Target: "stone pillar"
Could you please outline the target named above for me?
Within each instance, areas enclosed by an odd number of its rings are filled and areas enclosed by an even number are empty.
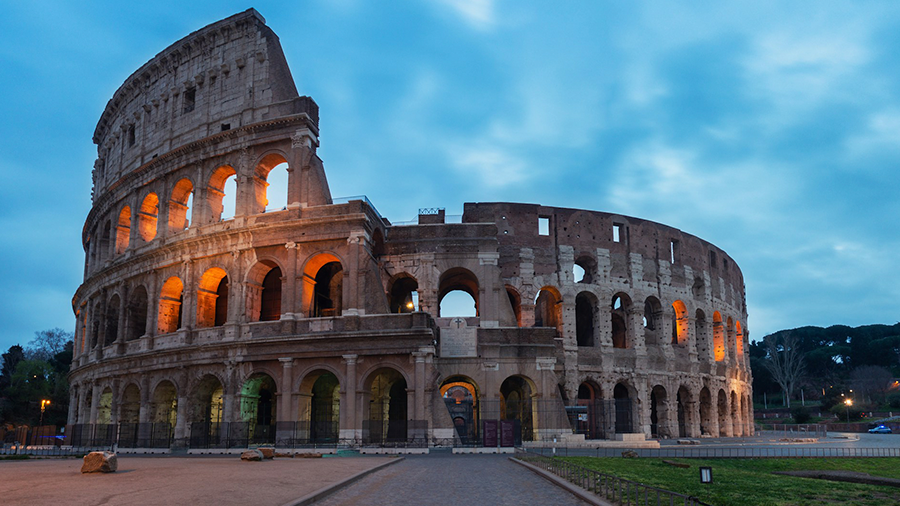
[[[292,369],[294,358],[278,358],[282,365],[282,379],[279,393],[280,397],[277,409],[278,411],[276,418],[277,421],[293,421],[293,417],[289,415],[290,407],[293,403],[293,387],[292,389],[293,377]]]
[[[149,378],[144,377],[140,382],[140,401],[138,421],[143,424],[151,422],[150,415],[151,417],[151,395]]]
[[[361,424],[357,417],[357,372],[356,370],[358,355],[354,354],[342,355],[346,365],[345,381],[343,385],[344,399],[340,411],[343,419],[340,430],[340,439],[355,441],[360,439],[361,435]]]
[[[79,387],[74,385],[70,390],[69,400],[69,404],[67,416],[67,425],[78,423],[77,420],[77,413]]]
[[[93,383],[92,387],[92,393],[89,416],[89,424],[96,424],[99,404],[101,394],[101,390],[99,385]]]
[[[425,374],[425,353],[421,350],[412,354],[415,361],[415,420],[425,421],[425,385],[426,381]]]
[[[176,418],[176,423],[174,429],[174,441],[173,446],[178,447],[182,447],[187,446],[187,440],[189,436],[189,430],[187,417],[189,408],[189,398],[183,392],[186,388],[181,388],[177,397]]]

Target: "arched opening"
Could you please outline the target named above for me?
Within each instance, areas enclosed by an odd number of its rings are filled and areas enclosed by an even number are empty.
[[[112,345],[118,339],[119,324],[120,299],[117,293],[110,298],[107,304],[106,311],[106,317],[105,334],[104,347]]]
[[[462,268],[453,268],[444,272],[440,278],[438,295],[439,317],[468,317],[479,316],[479,286],[477,277],[469,270]]]
[[[723,361],[725,358],[725,343],[724,332],[721,315],[717,310],[713,314],[713,344],[715,361]]]
[[[157,233],[157,227],[159,204],[159,200],[156,193],[150,192],[143,200],[138,213],[138,231],[142,239],[146,242],[153,240]]]
[[[587,292],[581,292],[576,297],[575,311],[576,315],[576,341],[578,346],[586,347],[590,347],[594,346],[594,333],[597,308],[596,298],[591,294]]]
[[[736,356],[739,360],[743,360],[744,354],[744,337],[742,327],[740,321],[735,321],[735,333],[736,337],[735,346]]]
[[[586,439],[600,439],[604,438],[603,415],[600,387],[591,381],[581,382],[578,388],[576,404],[575,421],[574,425],[576,433],[580,434],[584,434]]]
[[[729,421],[729,415],[727,395],[723,389],[720,389],[717,395],[718,430],[719,429],[718,437],[727,437],[731,436],[731,424]]]
[[[174,233],[186,229],[190,226],[192,212],[193,196],[193,184],[189,179],[183,178],[176,183],[172,190],[168,208],[169,232]]]
[[[207,188],[207,201],[210,212],[211,221],[214,222],[233,218],[235,214],[236,197],[237,193],[236,180],[236,172],[231,166],[225,165],[216,169],[211,176]],[[230,196],[226,199],[226,195]]]
[[[518,328],[523,326],[521,302],[521,297],[518,291],[513,287],[509,285],[505,286],[508,299]]]
[[[343,270],[340,260],[331,253],[322,253],[314,256],[308,261],[304,268],[302,300],[303,311],[311,317],[330,317],[342,315],[343,279]]]
[[[672,338],[672,344],[681,345],[687,344],[689,329],[688,315],[686,306],[682,301],[676,300],[673,304]]]
[[[147,324],[148,298],[147,292],[143,285],[137,287],[131,295],[128,306],[127,320],[129,328],[125,340],[130,341],[138,339],[146,333]]]
[[[447,379],[441,384],[440,391],[462,445],[479,443],[479,397],[475,383],[468,378],[459,376],[454,376]]]
[[[593,283],[596,276],[597,265],[595,260],[591,257],[587,255],[583,255],[576,259],[573,266],[573,279],[575,283],[583,283],[588,284]]]
[[[140,388],[135,384],[130,382],[123,391],[122,400],[120,405],[119,422],[126,424],[136,424],[139,422],[140,402]]]
[[[223,417],[223,397],[224,389],[218,378],[210,374],[205,374],[195,388],[192,397],[190,419],[190,444],[192,448],[206,448],[220,444],[221,424]]]
[[[500,387],[501,405],[501,420],[514,421],[514,437],[516,445],[520,445],[522,440],[529,441],[534,440],[534,415],[532,402],[533,398],[533,389],[530,381],[521,376],[510,376],[504,380]]]
[[[301,439],[306,439],[310,443],[333,443],[337,441],[339,436],[340,404],[340,386],[338,378],[330,371],[318,370],[305,377],[300,389],[301,394],[299,419],[301,423]]]
[[[389,292],[389,307],[391,313],[410,313],[418,310],[418,284],[416,279],[409,275],[403,274],[393,280]]]
[[[280,319],[281,315],[282,281],[282,271],[277,265],[269,270],[263,279],[260,300],[260,312],[259,321],[275,321]]]
[[[650,409],[651,437],[667,438],[672,436],[669,430],[669,425],[667,392],[663,386],[657,385],[651,390],[650,397]]]
[[[562,298],[560,292],[554,287],[548,286],[542,288],[536,296],[534,310],[535,327],[547,327],[560,329],[561,325],[561,314]]]
[[[700,426],[701,435],[714,435],[713,427],[715,422],[713,415],[713,409],[711,395],[709,389],[706,387],[702,387],[699,397],[699,404]]]
[[[710,344],[708,332],[709,332],[705,314],[701,309],[697,309],[695,313],[695,329],[699,356],[702,361],[709,361]]]
[[[240,417],[242,421],[248,424],[248,431],[250,444],[274,443],[276,414],[276,384],[270,376],[264,373],[257,373],[252,375],[245,381],[240,393]]]
[[[286,209],[288,196],[288,164],[283,156],[274,153],[266,156],[257,164],[255,186],[255,194],[257,206],[256,212],[268,212]]]
[[[407,440],[407,414],[408,410],[407,383],[404,377],[397,371],[391,368],[380,368],[371,374],[366,387],[369,397],[368,414],[363,427],[363,437],[366,443],[380,443],[403,442]]]
[[[678,433],[679,437],[687,437],[691,436],[691,418],[690,416],[691,412],[690,407],[692,404],[692,398],[690,392],[682,385],[678,390],[676,395],[677,411]]]
[[[151,402],[151,419],[153,423],[168,424],[169,428],[174,428],[176,422],[177,408],[177,392],[175,387],[170,381],[164,380],[155,387]]]
[[[205,271],[200,280],[197,295],[197,306],[198,310],[197,321],[197,326],[201,328],[207,327],[220,326],[227,322],[228,298],[229,291],[227,274],[222,268],[214,267]]]
[[[112,409],[111,411],[113,394],[111,388],[106,387],[102,392],[99,398],[96,422],[99,425],[108,425],[112,423]]]
[[[618,383],[614,388],[615,414],[615,432],[618,434],[629,433],[633,433],[633,425],[632,400],[630,397],[629,388],[622,383]]]
[[[663,315],[662,306],[658,298],[651,296],[645,299],[644,306],[643,322],[644,330],[644,338],[646,346],[655,346],[661,343],[662,323],[662,317]]]
[[[128,247],[130,239],[131,211],[130,206],[124,206],[119,215],[116,228],[116,245],[115,249],[117,255],[125,252]],[[108,251],[109,237],[109,224],[104,229],[105,241],[101,240],[101,250],[103,253],[100,259],[105,258],[105,251]]]
[[[167,279],[164,283],[160,293],[158,316],[158,334],[165,334],[174,332],[182,326],[183,284],[179,278],[174,276]]]
[[[614,348],[626,348],[630,347],[629,345],[627,321],[628,315],[631,310],[631,301],[629,297],[621,292],[613,296],[611,306],[611,313],[612,343]]]

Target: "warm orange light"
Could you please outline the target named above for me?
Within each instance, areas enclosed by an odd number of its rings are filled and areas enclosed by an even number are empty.
[[[847,407],[852,406],[853,402],[852,399],[847,398],[844,402]]]
[[[412,301],[411,301],[407,303],[406,306],[409,309],[413,309],[414,307],[414,305]]]

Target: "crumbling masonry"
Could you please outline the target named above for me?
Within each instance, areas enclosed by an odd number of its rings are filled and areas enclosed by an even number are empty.
[[[318,106],[310,97],[298,96],[277,37],[253,9],[204,27],[167,48],[131,75],[109,101],[96,128],[93,206],[84,224],[85,273],[72,302],[77,321],[75,358],[71,373],[70,435],[116,437],[121,445],[217,445],[226,436],[239,443],[483,444],[494,420],[511,422],[516,440],[541,441],[575,432],[593,440],[635,432],[650,437],[738,436],[752,432],[751,377],[748,364],[745,292],[741,270],[726,253],[706,241],[661,224],[615,214],[514,203],[466,203],[459,223],[449,223],[441,209],[421,210],[416,224],[391,225],[366,198],[333,199],[318,155]],[[287,170],[287,207],[267,211],[267,180],[275,170]],[[456,291],[471,297],[476,316],[441,317],[443,297]],[[234,216],[223,220],[223,210],[233,201]]]

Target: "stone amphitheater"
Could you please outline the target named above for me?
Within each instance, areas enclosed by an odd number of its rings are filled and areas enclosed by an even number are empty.
[[[715,245],[666,225],[617,214],[516,203],[465,203],[461,219],[437,209],[420,209],[416,222],[391,224],[366,197],[332,198],[321,158],[317,157],[319,107],[310,97],[298,95],[278,38],[259,13],[252,9],[204,27],[171,45],[135,71],[113,95],[96,126],[92,205],[83,227],[84,280],[71,301],[77,322],[68,431],[71,441],[117,441],[119,446],[204,447],[262,445],[505,446],[560,438],[575,441],[749,435],[752,431],[751,372],[745,351],[748,337],[744,282],[736,262]],[[286,206],[271,209],[269,183],[275,173],[286,174]],[[469,301],[466,311],[448,309],[445,298]]]

